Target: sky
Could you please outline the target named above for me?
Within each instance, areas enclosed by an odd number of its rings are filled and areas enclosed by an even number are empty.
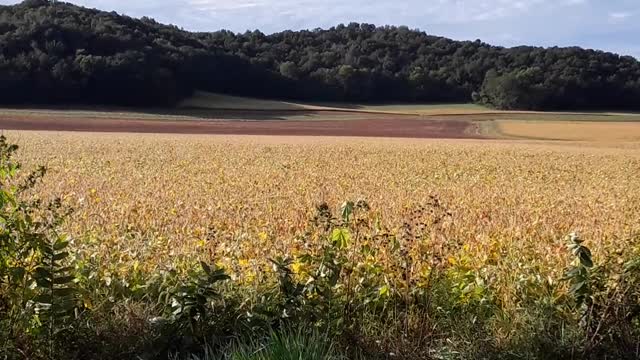
[[[431,34],[462,40],[480,39],[490,44],[506,46],[528,45],[543,46],[577,46],[604,50],[640,58],[640,0],[71,0],[75,4],[110,11],[114,11],[136,17],[149,16],[160,22],[173,24],[187,30],[200,31],[212,31],[224,29],[240,32],[258,29],[265,33],[287,30],[326,28],[342,23],[363,22],[379,25],[405,25],[413,29],[419,29]],[[17,1],[0,0],[0,4],[11,4]]]

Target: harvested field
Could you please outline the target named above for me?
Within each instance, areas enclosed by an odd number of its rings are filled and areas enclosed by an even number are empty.
[[[283,121],[214,121],[208,120],[190,121],[162,121],[131,119],[52,117],[33,116],[27,117],[0,116],[0,129],[11,130],[37,130],[60,131],[155,133],[198,134],[273,135],[339,136],[386,137],[429,138],[478,138],[479,136],[473,123],[467,121],[451,120],[422,120],[414,118],[380,118],[353,120]]]
[[[197,92],[193,97],[186,99],[179,105],[177,109],[188,109],[227,110],[285,112],[290,116],[296,113],[303,113],[309,111],[315,111],[323,114],[323,117],[332,112],[336,112],[356,114],[382,114],[424,116],[464,116],[474,120],[513,119],[518,120],[561,120],[592,121],[640,121],[640,114],[632,112],[592,111],[564,111],[556,112],[495,110],[484,106],[471,103],[445,103],[368,104],[346,103],[305,103],[275,100],[258,99],[203,92]]]
[[[495,111],[480,105],[472,104],[451,104],[447,103],[439,104],[361,104],[329,102],[325,103],[311,103],[258,99],[246,97],[241,97],[205,92],[197,92],[193,97],[185,99],[178,107],[185,108],[218,109],[255,110],[288,111],[300,111],[313,110],[346,112],[367,113],[421,115],[482,113]]]
[[[507,137],[547,140],[592,141],[640,141],[640,122],[579,122],[557,121],[507,121],[497,121],[497,131],[501,134]]]

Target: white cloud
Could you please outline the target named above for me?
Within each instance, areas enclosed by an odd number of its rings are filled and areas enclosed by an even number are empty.
[[[272,17],[274,22],[278,20],[272,16],[284,13],[295,14],[298,18],[309,15],[309,21],[344,15],[348,15],[354,18],[367,17],[381,20],[401,14],[419,16],[429,15],[428,21],[442,23],[465,23],[471,21],[489,21],[525,13],[535,6],[553,6],[553,0],[486,0],[482,1],[470,0],[445,0],[429,1],[411,0],[400,2],[394,2],[378,0],[326,0],[322,2],[315,0],[278,0],[189,0],[188,3],[196,10],[215,15],[252,8],[266,17]],[[270,19],[260,19],[264,21]]]
[[[239,10],[263,7],[270,3],[267,1],[243,1],[223,0],[215,1],[215,2],[207,0],[191,0],[187,2],[191,5],[191,7],[196,10],[204,11],[219,12]]]
[[[633,15],[631,12],[611,12],[610,14],[609,12],[609,17],[610,21],[615,22],[620,22],[624,21]]]

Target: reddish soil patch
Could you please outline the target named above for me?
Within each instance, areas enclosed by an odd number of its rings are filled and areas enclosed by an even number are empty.
[[[111,132],[201,134],[267,135],[345,136],[381,137],[432,138],[480,138],[471,122],[460,120],[427,120],[400,118],[360,120],[314,120],[310,121],[278,120],[233,120],[229,121],[217,120],[186,120],[180,121],[86,118],[50,117],[34,116],[33,117],[0,115],[0,129],[11,130],[81,131],[86,132]]]

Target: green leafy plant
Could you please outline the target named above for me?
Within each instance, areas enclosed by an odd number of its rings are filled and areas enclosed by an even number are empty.
[[[566,271],[564,280],[569,281],[571,285],[569,292],[574,299],[577,308],[582,308],[584,316],[588,315],[586,309],[593,303],[592,294],[591,269],[594,265],[590,249],[582,244],[583,240],[577,234],[573,233],[569,235],[569,249],[575,258],[570,268]]]
[[[28,335],[32,336],[34,341],[44,334],[48,340],[48,352],[51,357],[54,350],[54,337],[63,329],[65,324],[73,314],[75,308],[74,267],[69,264],[67,247],[69,242],[66,236],[60,233],[58,229],[70,213],[70,209],[64,207],[59,199],[55,199],[46,206],[39,199],[26,196],[45,175],[46,170],[43,166],[25,177],[20,177],[21,164],[14,160],[18,146],[9,144],[4,136],[0,136],[0,310],[7,315],[0,318],[0,331],[5,335],[1,350],[8,353],[18,338]],[[12,349],[25,353],[30,349]]]
[[[640,339],[640,256],[632,250],[629,261],[606,262],[599,266],[595,266],[590,249],[583,245],[583,241],[575,234],[571,234],[569,248],[575,258],[571,266],[566,273],[564,279],[570,282],[569,292],[579,313],[580,324],[584,334],[583,354],[592,353],[598,349],[602,343],[616,344],[615,347],[608,347],[609,351],[616,349],[618,356],[625,357],[637,352],[637,345]]]
[[[66,261],[69,255],[66,250],[70,241],[63,235],[41,244],[39,249],[42,255],[41,264],[34,269],[33,279],[37,287],[37,294],[33,299],[34,313],[34,320],[45,325],[48,333],[49,339],[53,339],[58,333],[64,330],[64,325],[72,317],[77,306],[76,291],[74,284],[74,266],[68,266]],[[53,353],[52,347],[49,354]]]
[[[280,303],[275,315],[285,319],[293,317],[295,318],[303,305],[304,301],[303,295],[304,285],[294,279],[294,273],[291,267],[294,261],[290,258],[278,257],[270,260],[277,275],[279,292],[278,296],[280,299]]]
[[[195,271],[190,273],[186,282],[180,284],[174,288],[170,288],[166,289],[163,295],[167,302],[167,306],[168,318],[174,323],[179,325],[179,327],[188,326],[192,334],[201,335],[201,331],[206,325],[216,310],[214,305],[222,298],[218,287],[222,282],[231,279],[226,273],[224,268],[220,268],[216,266],[212,267],[202,261],[200,264],[201,271]]]

